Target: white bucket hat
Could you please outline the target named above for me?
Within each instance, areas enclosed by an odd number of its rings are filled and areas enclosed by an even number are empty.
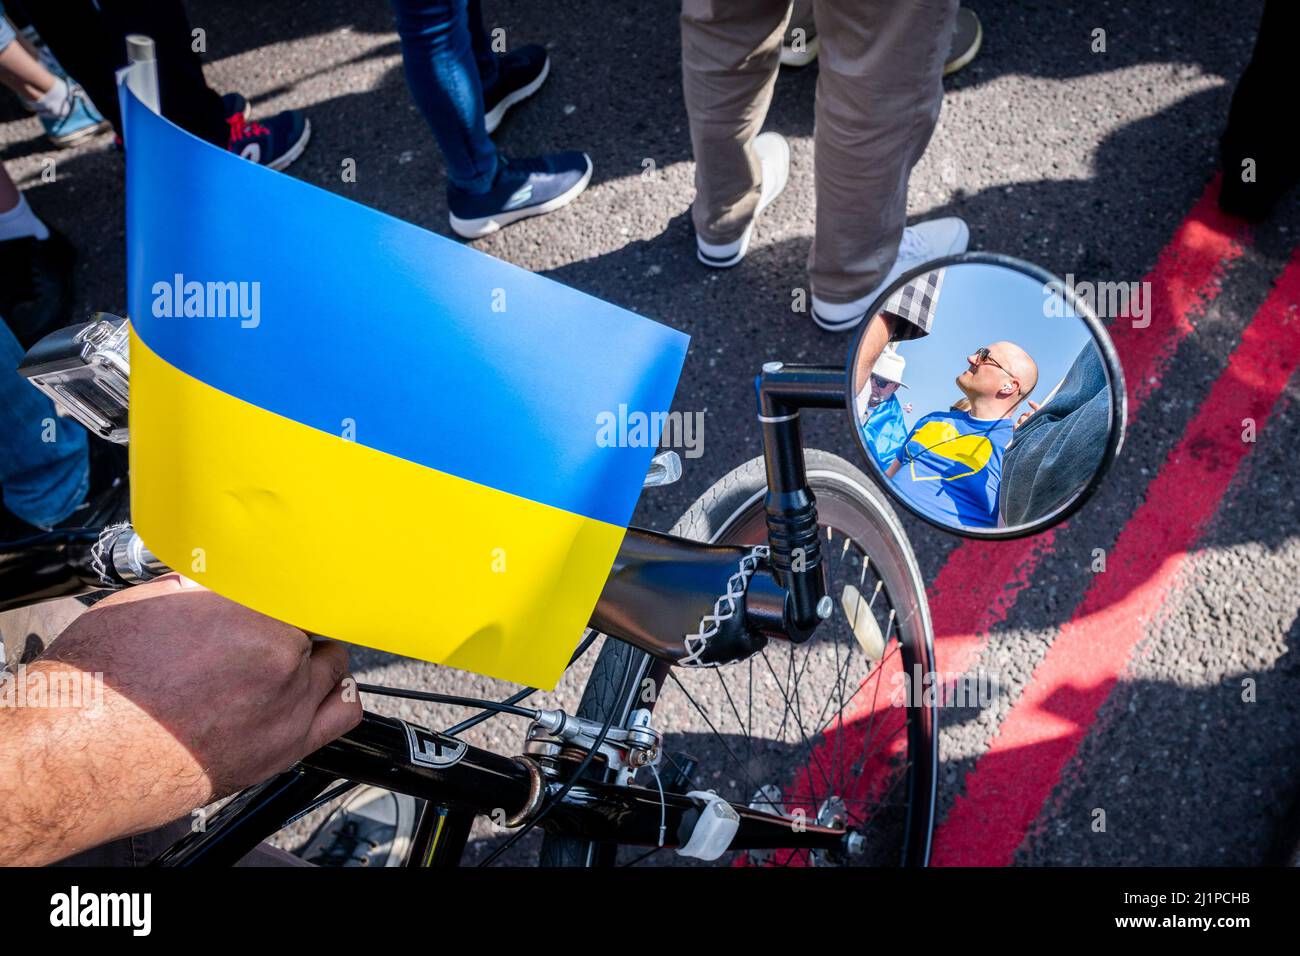
[[[903,381],[903,377],[906,363],[904,358],[896,352],[892,346],[887,345],[881,353],[872,368],[872,374],[888,381],[897,383],[904,388],[910,388]]]

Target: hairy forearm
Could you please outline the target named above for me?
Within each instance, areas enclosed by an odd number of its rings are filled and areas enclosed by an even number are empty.
[[[855,359],[854,388],[860,390],[869,385],[868,380],[874,365],[895,332],[899,320],[895,316],[885,313],[879,313],[866,320],[867,327],[862,336]]]
[[[158,734],[154,718],[107,685],[92,707],[20,706],[0,708],[0,865],[43,865],[108,841],[162,825],[207,802],[212,790],[200,764],[172,737]],[[27,667],[27,682],[63,677],[83,678],[82,672],[56,661],[40,661]]]

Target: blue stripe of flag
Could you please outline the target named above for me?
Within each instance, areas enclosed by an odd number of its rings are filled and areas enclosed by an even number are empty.
[[[159,356],[188,374],[244,401],[330,434],[353,432],[356,442],[497,489],[613,524],[628,524],[653,450],[648,444],[604,446],[598,439],[600,416],[668,411],[688,344],[684,334],[440,236],[212,147],[149,112],[127,95],[128,149],[153,151],[158,159],[146,168],[171,170],[167,180],[144,176],[145,164],[128,165],[128,292],[130,317],[139,334]],[[202,316],[155,314],[185,309],[186,283],[199,283],[203,293]],[[438,502],[412,503],[412,520],[435,515]],[[214,315],[230,302],[231,287],[215,283],[232,283],[242,312]],[[171,236],[166,245],[137,242],[137,236]]]

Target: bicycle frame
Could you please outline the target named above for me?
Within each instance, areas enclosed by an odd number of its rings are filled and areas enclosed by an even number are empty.
[[[477,748],[451,737],[412,726],[404,721],[367,713],[358,727],[305,759],[300,765],[242,793],[206,821],[203,831],[186,836],[155,861],[162,866],[233,865],[338,778],[404,793],[427,801],[407,866],[458,865],[475,815],[514,819],[539,806],[547,788],[529,757],[511,758]],[[676,848],[688,840],[703,803],[682,793],[654,790],[584,778],[548,815],[541,827],[588,840],[638,846]],[[741,820],[730,849],[798,848],[836,853],[844,849],[846,830],[809,823],[793,829],[789,819],[733,804]],[[453,764],[441,767],[420,760],[420,755],[438,752]],[[409,740],[413,730],[424,751],[411,751]],[[666,826],[662,845],[659,834],[661,818]]]

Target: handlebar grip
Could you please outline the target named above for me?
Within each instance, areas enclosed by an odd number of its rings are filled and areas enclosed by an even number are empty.
[[[147,547],[132,525],[124,524],[104,530],[95,549],[95,566],[106,583],[112,582],[117,586],[128,586],[142,583],[168,573],[172,570],[161,562]]]

